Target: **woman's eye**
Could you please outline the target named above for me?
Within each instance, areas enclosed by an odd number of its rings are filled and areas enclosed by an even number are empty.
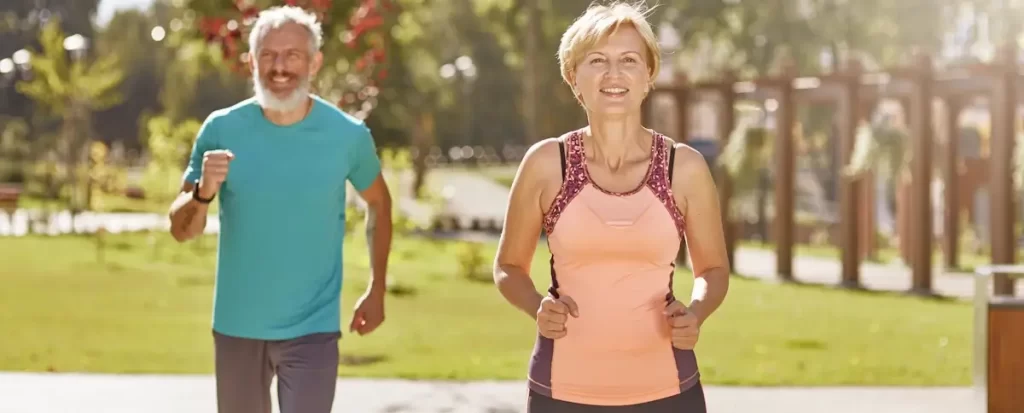
[[[625,57],[623,60],[628,63],[636,63],[637,61],[635,58],[631,57]]]

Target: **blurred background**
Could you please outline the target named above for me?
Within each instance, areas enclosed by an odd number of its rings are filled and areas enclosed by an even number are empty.
[[[209,325],[218,226],[214,206],[206,238],[177,245],[167,233],[167,208],[177,192],[194,136],[207,114],[251,96],[252,85],[244,61],[249,26],[261,9],[277,4],[297,4],[319,13],[325,26],[325,66],[314,82],[317,93],[370,124],[397,204],[386,324],[371,336],[342,339],[339,393],[358,411],[522,411],[526,367],[535,336],[532,324],[503,300],[491,282],[491,265],[517,163],[532,143],[585,125],[585,115],[560,77],[555,53],[562,33],[591,0],[3,0],[0,14],[0,373],[0,412],[212,411],[212,347]],[[663,65],[645,109],[646,125],[697,148],[717,173],[735,278],[728,300],[703,331],[698,353],[712,411],[839,411],[916,411],[964,411],[971,402],[974,333],[972,272],[980,266],[1020,261],[1024,158],[1020,119],[1023,0],[661,0],[649,17],[661,42]],[[354,195],[347,217],[343,318],[367,283],[368,264],[360,203]],[[547,251],[542,239],[533,270],[538,286],[547,287]],[[677,294],[688,295],[690,284],[685,248],[679,258]],[[991,293],[1013,297],[1019,286],[999,275]],[[113,388],[131,397],[107,401]]]

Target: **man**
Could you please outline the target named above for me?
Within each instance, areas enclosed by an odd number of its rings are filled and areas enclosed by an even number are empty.
[[[337,375],[340,328],[339,302],[347,183],[351,183],[367,204],[367,234],[373,274],[367,290],[358,301],[348,330],[362,335],[374,331],[384,320],[385,275],[391,240],[391,202],[371,135],[365,124],[310,93],[310,80],[322,66],[321,29],[315,17],[294,6],[264,10],[251,30],[249,64],[253,74],[255,97],[214,112],[205,121],[195,142],[180,195],[170,208],[171,233],[180,243],[203,234],[209,203],[219,197],[221,222],[213,319],[218,406],[220,413],[270,413],[270,382],[276,374],[281,413],[330,413]]]

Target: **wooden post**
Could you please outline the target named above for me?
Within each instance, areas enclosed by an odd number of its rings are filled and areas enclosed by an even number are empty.
[[[774,147],[775,168],[774,209],[773,229],[776,251],[776,269],[779,279],[785,281],[793,281],[793,256],[795,216],[794,210],[795,198],[795,151],[794,132],[796,121],[796,109],[793,85],[795,66],[792,62],[786,62],[778,89],[778,108],[776,114],[776,141]]]
[[[963,104],[957,99],[947,99],[946,104],[946,130],[947,142],[943,165],[944,193],[943,232],[943,250],[944,268],[949,269],[958,268],[958,247],[960,206],[959,197],[959,142],[960,138],[959,120]]]
[[[915,69],[910,107],[911,115],[909,120],[911,125],[912,175],[910,202],[911,208],[910,219],[912,283],[910,294],[932,295],[932,243],[933,239],[931,197],[933,130],[933,95],[934,77],[931,58],[926,55],[917,55],[915,61]]]
[[[906,169],[897,171],[894,177],[896,208],[896,225],[898,237],[898,247],[901,260],[909,267],[913,260],[912,225],[911,215],[913,210],[911,193],[912,173],[908,166]],[[899,101],[907,128],[911,135],[914,134],[910,119],[912,116],[910,99],[900,97]],[[908,150],[913,151],[913,136]]]
[[[875,185],[876,181],[875,171],[872,170],[865,173],[861,179],[858,188],[861,191],[859,209],[859,226],[860,252],[861,260],[872,259],[877,258],[878,247],[877,236],[876,205]],[[859,113],[863,119],[867,119],[875,110],[876,106],[875,102],[862,102]]]
[[[861,289],[859,277],[860,255],[859,251],[858,232],[860,226],[858,213],[860,185],[862,181],[858,178],[845,178],[840,181],[839,202],[840,235],[839,240],[842,267],[840,287]],[[839,97],[837,112],[839,128],[838,132],[839,144],[840,164],[847,165],[851,161],[858,126],[861,120],[860,109],[860,76],[863,68],[858,60],[851,60],[847,66],[841,93]]]
[[[990,228],[991,258],[993,264],[1012,264],[1015,260],[1016,249],[1014,236],[1016,223],[1014,219],[1015,207],[1012,175],[1017,107],[1016,87],[1017,69],[1015,48],[1009,46],[1000,50],[999,71],[993,86],[990,103],[991,113],[990,163],[991,169],[989,180],[991,221]],[[993,281],[995,295],[1014,295],[1014,281],[1004,274],[997,274]]]
[[[869,170],[863,174],[857,186],[859,192],[858,223],[859,226],[858,230],[859,254],[861,260],[877,259],[878,251],[876,211],[876,198],[875,191],[876,178],[874,170]]]
[[[727,71],[720,88],[720,107],[718,111],[719,120],[716,129],[718,133],[718,147],[720,151],[725,148],[732,130],[736,127],[735,108],[736,94],[734,90],[736,79],[735,72]],[[731,207],[732,185],[729,175],[721,167],[717,170],[719,178],[719,201],[721,212],[723,229],[725,237],[727,257],[731,268],[735,268],[735,254],[737,243],[737,232],[734,224],[731,220]]]
[[[677,111],[677,123],[678,127],[676,141],[684,143],[688,141],[690,137],[690,91],[688,87],[688,80],[685,74],[681,72],[677,72],[674,77],[675,95]],[[676,259],[676,265],[686,267],[688,263],[687,256],[687,248],[686,239],[682,238]]]
[[[973,343],[972,383],[975,389],[975,411],[991,413],[1016,413],[1024,411],[1024,400],[1017,394],[1024,385],[1024,352],[1020,351],[1024,343],[1024,329],[1019,328],[1024,322],[1024,300],[1014,297],[990,296],[991,271],[987,269],[976,273],[974,278],[973,321]],[[1024,266],[1007,266],[1000,270],[1018,277],[1024,275]]]
[[[1024,385],[1024,375],[1019,373],[1024,370],[1024,352],[1020,351],[1024,343],[1024,330],[1019,327],[1024,324],[1024,301],[1019,300],[996,301],[988,304],[987,375],[987,413],[1007,413],[1024,411],[1024,400],[1017,393]]]

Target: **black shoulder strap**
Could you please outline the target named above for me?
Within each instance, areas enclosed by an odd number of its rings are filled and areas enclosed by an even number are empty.
[[[567,167],[566,160],[565,147],[564,140],[559,140],[558,142],[559,146],[561,166],[561,174],[563,181],[566,177]]]
[[[674,145],[669,146],[670,153],[669,157],[668,166],[668,179],[670,183],[672,182],[673,174],[674,163],[674,159],[676,151]]]

